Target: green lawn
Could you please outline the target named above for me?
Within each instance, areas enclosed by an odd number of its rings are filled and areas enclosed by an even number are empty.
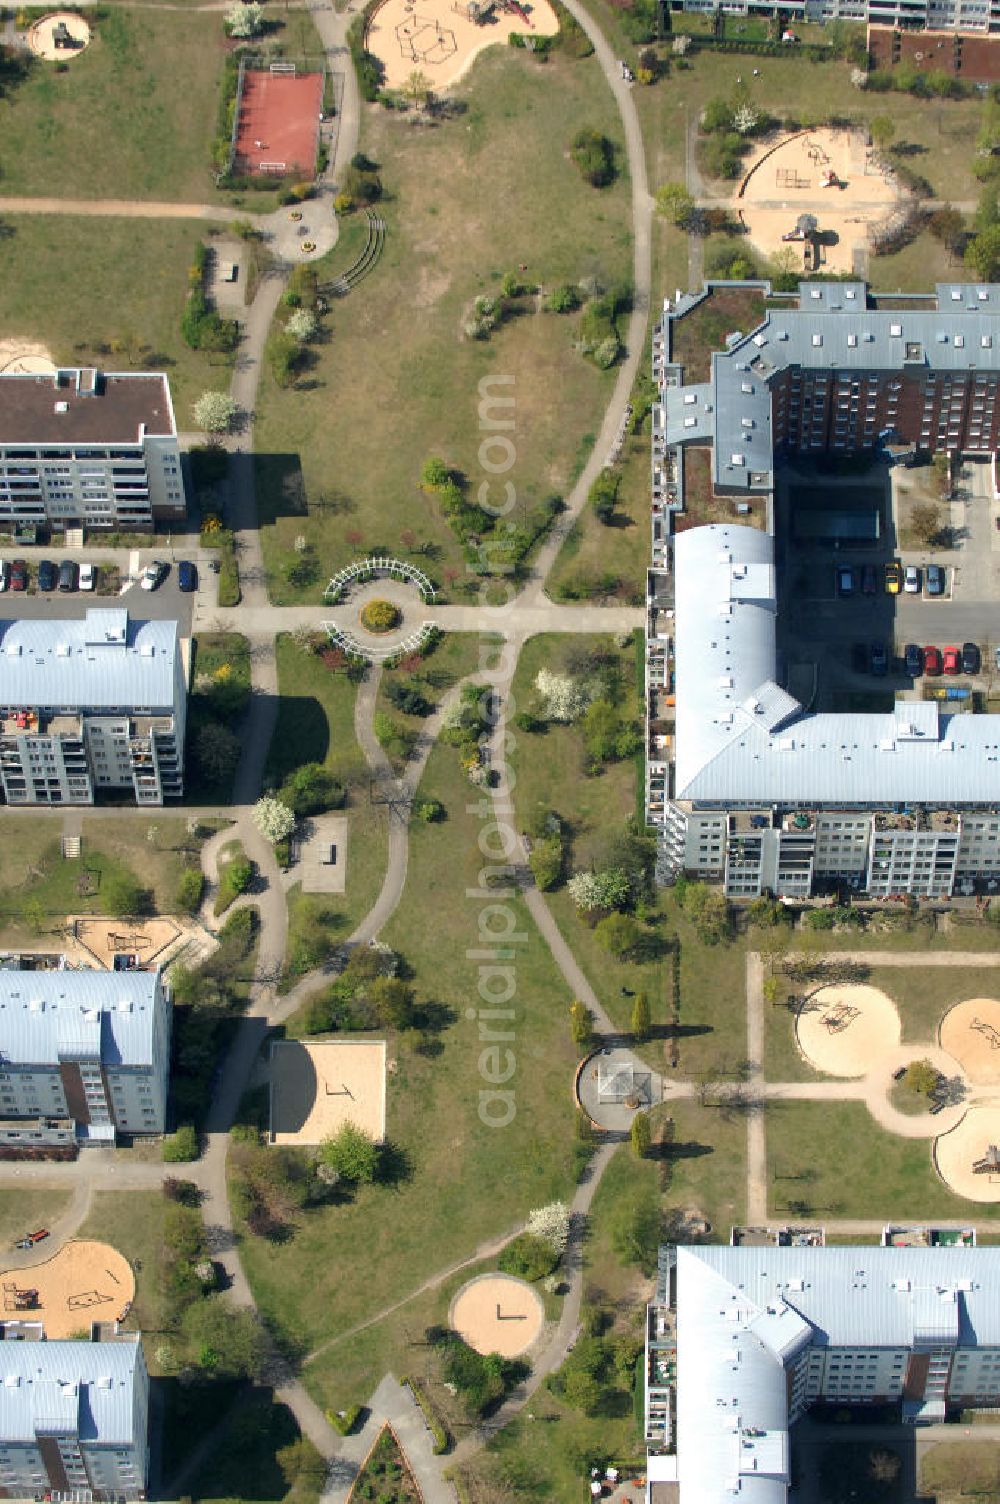
[[[191,404],[204,389],[229,389],[229,359],[189,350],[180,337],[180,318],[188,287],[187,273],[198,241],[210,229],[204,222],[16,215],[4,221],[10,234],[4,241],[5,274],[0,280],[0,324],[6,337],[40,341],[48,347],[54,360],[62,365],[93,364],[113,369],[128,368],[129,355],[109,352],[110,341],[125,340],[136,368],[161,369],[168,374],[178,429],[192,427]],[[14,156],[5,148],[3,186]]]
[[[309,1348],[371,1315],[486,1238],[517,1225],[530,1208],[570,1192],[573,1109],[569,1087],[574,1061],[567,1020],[569,998],[520,901],[508,899],[516,932],[527,937],[516,949],[514,1073],[515,1117],[506,1127],[489,1128],[479,1117],[480,1092],[494,1090],[480,1075],[481,1044],[477,1024],[465,1014],[477,997],[477,965],[465,952],[478,949],[482,902],[465,896],[476,884],[483,859],[477,847],[478,823],[466,810],[470,794],[454,748],[440,747],[432,754],[421,789],[444,804],[449,816],[443,824],[413,828],[404,902],[381,937],[401,953],[411,971],[419,1003],[436,1011],[439,1031],[421,1050],[405,1035],[389,1047],[395,1066],[388,1079],[388,1137],[406,1162],[397,1185],[362,1188],[350,1203],[310,1212],[289,1244],[275,1247],[248,1237],[243,1244],[244,1263],[263,1311]],[[364,1363],[364,1345],[341,1345],[304,1370],[309,1389],[328,1406],[363,1401],[384,1370],[385,1342],[405,1345],[408,1320],[379,1331],[377,1356]]]
[[[434,651],[415,669],[385,669],[382,674],[377,697],[377,711],[387,715],[405,732],[420,735],[426,726],[425,718],[404,713],[391,702],[388,692],[391,685],[396,684],[414,688],[432,705],[437,706],[451,687],[464,678],[488,667],[487,650],[475,633],[454,633],[445,636]],[[399,775],[406,765],[386,749]]]
[[[19,1238],[37,1228],[52,1225],[66,1209],[70,1200],[69,1192],[48,1189],[31,1189],[26,1188],[0,1192],[0,1250],[7,1250]],[[38,1251],[44,1256],[44,1245]]]
[[[792,1215],[861,1219],[966,1218],[989,1221],[1000,1213],[1000,1208],[967,1201],[948,1190],[932,1168],[930,1140],[905,1140],[878,1128],[862,1102],[798,1102],[773,1104],[766,1109],[768,1154],[769,1210],[772,1217]]]
[[[162,1192],[158,1191],[94,1192],[90,1214],[78,1233],[80,1238],[91,1238],[111,1244],[132,1263],[136,1273],[136,1296],[126,1325],[144,1333],[147,1339],[147,1360],[155,1370],[154,1354],[157,1334],[163,1330],[168,1314],[165,1296],[162,1286],[163,1230],[167,1202]],[[179,1166],[179,1176],[183,1179],[184,1167]]]
[[[650,555],[650,441],[647,424],[642,433],[628,437],[623,446],[617,507],[613,524],[607,527],[598,521],[590,505],[586,507],[567,538],[546,583],[546,590],[555,599],[609,597],[641,605],[645,595],[645,575]]]
[[[665,1206],[670,1210],[695,1213],[711,1223],[713,1241],[728,1242],[731,1227],[745,1221],[746,1191],[746,1121],[739,1112],[728,1112],[716,1107],[701,1107],[695,1100],[682,1100],[669,1103],[669,1115],[674,1125],[673,1142],[665,1152],[668,1180],[664,1195]]]
[[[221,15],[114,8],[108,10],[96,25],[91,45],[60,74],[51,63],[36,62],[27,80],[0,101],[0,135],[4,142],[4,169],[0,195],[36,194],[89,198],[157,198],[200,201],[214,197],[211,152],[218,105],[220,72],[226,48]],[[154,279],[157,264],[150,262],[145,271]]]
[[[366,113],[362,149],[378,163],[389,197],[381,209],[388,226],[385,252],[361,293],[333,306],[328,343],[316,345],[316,363],[302,389],[279,391],[265,373],[259,396],[256,441],[263,540],[273,599],[316,598],[315,585],[296,591],[283,577],[297,534],[314,543],[324,577],[367,549],[432,546],[431,573],[450,588],[466,582],[464,559],[447,523],[417,484],[424,458],[437,453],[466,474],[475,492],[490,475],[480,462],[479,383],[483,377],[513,378],[513,387],[496,387],[494,396],[513,394],[515,465],[503,478],[515,487],[514,519],[553,493],[564,494],[581,459],[582,439],[596,433],[613,380],[574,351],[580,317],[541,313],[529,296],[488,342],[469,340],[462,331],[475,296],[497,292],[504,272],[526,266],[525,277],[548,287],[594,275],[605,285],[629,276],[631,250],[626,181],[599,192],[584,183],[568,156],[568,141],[583,122],[620,141],[620,122],[596,62],[557,57],[541,68],[525,52],[498,48],[478,60],[461,89],[468,111],[430,131],[418,131],[390,112]],[[501,503],[505,494],[495,487],[487,497]],[[399,542],[412,531],[416,545]]]

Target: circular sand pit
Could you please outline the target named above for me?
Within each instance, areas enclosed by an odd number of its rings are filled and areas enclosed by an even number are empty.
[[[937,1170],[949,1187],[962,1197],[979,1202],[1000,1202],[1000,1107],[971,1107],[956,1127],[936,1140],[933,1152]],[[990,1150],[997,1149],[995,1156]]]
[[[941,1023],[939,1032],[941,1046],[958,1061],[969,1080],[978,1085],[1000,1085],[1000,1001],[989,998],[977,998],[960,1002],[948,1011]]]
[[[113,1247],[96,1241],[72,1240],[43,1263],[23,1265],[0,1273],[3,1320],[41,1321],[49,1339],[67,1338],[80,1331],[89,1331],[92,1322],[110,1322],[121,1320],[127,1313],[135,1295],[135,1278],[129,1262]]]
[[[68,61],[81,53],[91,42],[91,28],[83,17],[71,12],[57,12],[45,16],[32,25],[27,34],[28,45],[35,55],[47,61]]]
[[[501,1273],[481,1275],[469,1281],[457,1292],[449,1311],[449,1324],[467,1344],[481,1354],[495,1353],[507,1358],[514,1358],[524,1353],[536,1341],[544,1323],[544,1306],[538,1293],[526,1281]]]
[[[46,347],[33,341],[12,339],[0,339],[0,374],[47,374],[55,371],[56,367]]]
[[[862,985],[831,985],[820,989],[808,998],[796,1021],[796,1037],[800,1049],[808,1061],[819,1071],[840,1077],[862,1077],[870,1072],[878,1058],[899,1044],[901,1033],[899,1014],[892,1000],[878,988]]]
[[[493,44],[506,44],[511,33],[524,37],[528,47],[535,37],[555,36],[559,29],[559,20],[549,0],[525,0],[515,5],[508,0],[469,4],[456,0],[387,0],[371,14],[364,44],[383,64],[387,88],[402,89],[415,72],[424,76],[430,89],[437,92],[455,83],[468,70],[479,53]]]

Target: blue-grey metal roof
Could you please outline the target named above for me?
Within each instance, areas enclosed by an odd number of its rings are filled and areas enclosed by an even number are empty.
[[[1000,1349],[1000,1248],[772,1247],[697,1247],[677,1248],[677,1449],[681,1504],[727,1504],[737,1495],[766,1504],[783,1504],[786,1498],[788,1406],[785,1365],[807,1344],[833,1348],[913,1350],[943,1342]]]
[[[122,709],[168,710],[173,707],[177,656],[179,651],[177,621],[132,621],[124,608],[88,610],[83,620],[0,620],[0,707],[96,711]]]
[[[106,1342],[72,1341],[0,1341],[0,1442],[30,1442],[41,1431],[78,1434],[82,1441],[121,1446],[133,1442],[137,1393],[144,1365],[138,1334]]]
[[[44,970],[0,970],[0,1061],[24,1066],[54,1064],[61,1059],[99,1059],[107,1066],[148,1066],[152,1064],[156,1010],[167,1008],[159,972],[123,972]]]
[[[940,713],[936,703],[900,701],[886,714],[836,713],[810,714],[775,684],[776,667],[773,538],[761,531],[729,523],[686,530],[675,538],[676,695],[675,798],[710,803],[894,804],[991,805],[1000,800],[1000,716]]]

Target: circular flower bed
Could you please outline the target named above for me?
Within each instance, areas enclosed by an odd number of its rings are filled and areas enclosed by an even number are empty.
[[[307,240],[302,243],[301,249],[304,254],[310,254],[316,250],[316,243],[310,240]]]
[[[398,608],[386,600],[375,599],[365,604],[360,613],[361,624],[368,631],[374,633],[386,633],[396,628],[401,620],[401,613]]]

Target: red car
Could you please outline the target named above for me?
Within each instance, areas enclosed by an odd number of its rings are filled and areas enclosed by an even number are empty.
[[[27,587],[28,572],[26,563],[22,560],[13,560],[10,566],[10,590],[17,592],[24,592]]]
[[[943,656],[943,672],[947,675],[958,675],[961,669],[961,653],[959,648],[955,646],[949,646],[944,649]]]
[[[924,675],[935,676],[941,675],[942,670],[942,661],[940,651],[934,646],[926,646],[923,651],[924,655]]]

